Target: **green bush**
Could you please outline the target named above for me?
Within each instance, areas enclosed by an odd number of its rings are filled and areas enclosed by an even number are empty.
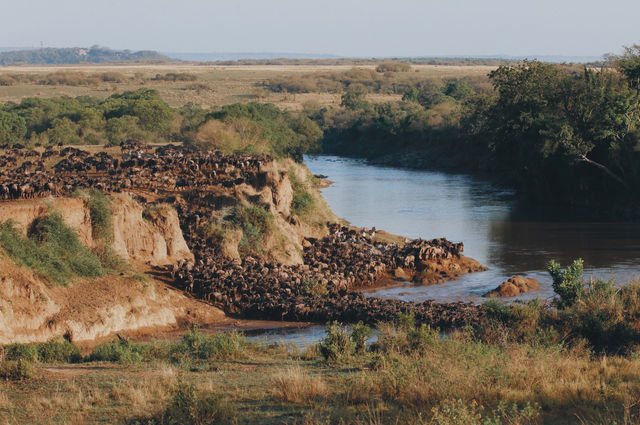
[[[294,191],[291,206],[291,214],[293,215],[302,216],[306,212],[312,209],[314,205],[314,200],[312,196],[301,183],[297,184],[294,183],[293,187]]]
[[[577,259],[569,266],[563,270],[559,264],[553,260],[548,263],[547,268],[553,279],[553,286],[554,292],[559,295],[560,299],[559,304],[560,307],[566,307],[572,305],[580,297],[583,292],[583,283],[582,279],[583,271],[583,259]]]
[[[319,344],[320,352],[327,361],[338,361],[351,356],[355,351],[355,343],[350,337],[349,329],[337,322],[329,322],[326,327],[326,336]]]
[[[248,206],[241,206],[235,207],[227,218],[235,227],[239,228],[243,231],[243,235],[239,244],[239,250],[241,254],[245,255],[262,253],[265,237],[273,230],[273,216],[263,208],[253,205]]]
[[[362,353],[366,351],[367,341],[372,332],[370,327],[360,322],[355,325],[351,331],[346,327],[337,322],[329,322],[326,327],[326,336],[319,344],[319,350],[323,357],[328,361],[332,362],[341,361],[349,358],[358,353]]]
[[[23,344],[15,343],[13,344],[9,344],[3,347],[4,355],[6,359],[11,361],[24,360],[30,362],[37,362],[39,358],[37,343],[31,343]]]
[[[90,213],[92,228],[98,238],[106,242],[110,242],[113,236],[112,233],[113,226],[112,221],[112,214],[109,203],[108,197],[97,189],[90,189],[87,203]]]
[[[119,339],[112,341],[103,343],[97,346],[88,357],[88,361],[95,361],[114,362],[124,364],[130,364],[142,362],[144,359],[145,345],[132,343],[126,340]]]
[[[67,285],[74,276],[87,277],[101,277],[105,272],[97,256],[82,244],[73,230],[66,225],[59,214],[53,213],[34,221],[26,239],[14,226],[12,222],[6,222],[0,225],[0,244],[6,253],[19,264],[33,269],[38,272],[41,276],[61,285]]]
[[[76,362],[81,359],[80,350],[77,346],[62,338],[54,338],[44,343],[37,344],[38,354],[38,361],[45,363],[55,363],[62,362],[66,363],[71,362]]]
[[[367,346],[367,342],[372,333],[372,329],[367,325],[360,321],[356,324],[353,327],[350,337],[354,344],[354,351],[357,353],[365,353]]]
[[[174,358],[178,358],[178,355],[186,355],[190,358],[196,360],[223,359],[227,359],[232,358],[244,352],[248,344],[246,338],[241,334],[237,332],[227,332],[208,335],[196,329],[193,329],[185,334],[182,339],[181,343],[174,347]]]
[[[640,333],[634,328],[634,324],[637,319],[638,310],[629,308],[628,300],[637,296],[637,284],[628,289],[620,289],[615,287],[612,282],[596,281],[587,286],[583,291],[579,299],[570,306],[560,311],[561,322],[566,332],[586,340],[591,348],[597,352],[618,353],[627,351],[636,344],[640,343]]]
[[[321,281],[317,279],[311,278],[307,278],[302,283],[302,289],[304,293],[317,297],[327,296],[328,292],[327,284],[325,284]]]
[[[290,157],[297,161],[301,162],[304,154],[315,149],[321,131],[315,122],[303,119],[296,119],[288,112],[281,110],[273,104],[268,104],[251,102],[246,104],[236,104],[226,105],[212,111],[204,116],[204,122],[210,119],[218,120],[228,124],[237,123],[243,123],[245,127],[253,128],[260,138],[267,142],[266,152],[276,157]]]
[[[33,368],[29,362],[23,359],[15,361],[6,361],[0,362],[0,379],[13,380],[22,380],[31,378],[33,375]]]
[[[21,360],[34,363],[37,362],[47,363],[70,362],[75,362],[81,359],[79,348],[70,342],[62,338],[57,337],[51,339],[45,343],[9,344],[3,347],[5,358],[11,361],[16,361]]]

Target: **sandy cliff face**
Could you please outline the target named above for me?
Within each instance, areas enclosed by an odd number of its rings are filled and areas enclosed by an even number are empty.
[[[134,260],[152,265],[162,265],[171,264],[181,259],[193,257],[183,237],[176,211],[172,207],[164,206],[155,208],[143,217],[144,208],[125,193],[110,195],[110,203],[113,216],[113,239],[112,247],[117,254],[126,260]],[[12,219],[25,234],[29,227],[35,220],[53,211],[60,213],[65,223],[77,233],[81,242],[90,248],[96,245],[92,232],[90,211],[82,198],[53,198],[49,199],[0,202],[0,222]]]
[[[0,202],[0,223],[11,219],[25,234],[33,221],[47,214],[52,211],[56,211],[60,213],[65,223],[76,231],[81,242],[87,246],[91,247],[94,243],[92,233],[90,214],[88,209],[84,200],[80,198],[51,198],[47,199],[38,199]]]
[[[182,259],[193,259],[193,255],[190,251],[184,239],[176,211],[168,206],[155,207],[146,213],[141,205],[133,200],[128,194],[115,194],[110,197],[113,214],[113,242],[112,247],[119,256],[126,260],[134,260],[144,262],[155,266],[172,264]]]
[[[78,281],[68,287],[53,286],[29,270],[17,266],[6,258],[0,258],[1,275],[0,280],[0,343],[45,341],[55,336],[65,336],[76,342],[91,341],[114,333],[153,328],[157,329],[177,327],[180,322],[213,323],[224,319],[224,314],[219,310],[206,304],[185,297],[183,293],[152,279],[141,281],[125,277],[112,275],[90,281]]]
[[[66,287],[53,285],[30,270],[18,266],[0,251],[0,344],[15,342],[44,341],[54,336],[66,335],[75,341],[93,340],[113,333],[152,327],[175,327],[181,320],[204,322],[217,321],[225,317],[221,311],[208,305],[188,298],[181,292],[151,278],[142,281],[124,276],[110,275],[94,280],[79,280]],[[115,194],[110,196],[113,221],[112,247],[119,256],[135,264],[153,266],[169,264],[185,258],[193,258],[183,237],[176,211],[168,206],[157,207],[143,215],[144,209],[127,194]],[[60,213],[65,223],[75,230],[83,244],[91,248],[98,243],[92,236],[90,212],[84,200],[79,198],[61,198],[45,200],[27,200],[0,203],[0,221],[13,220],[25,234],[33,221],[53,211]]]

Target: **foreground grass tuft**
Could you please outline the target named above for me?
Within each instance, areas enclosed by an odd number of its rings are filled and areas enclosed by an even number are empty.
[[[304,370],[300,366],[288,368],[281,373],[275,375],[273,380],[274,394],[276,398],[284,402],[295,403],[306,403],[323,399],[328,395],[328,387],[324,380],[315,376],[311,376]]]

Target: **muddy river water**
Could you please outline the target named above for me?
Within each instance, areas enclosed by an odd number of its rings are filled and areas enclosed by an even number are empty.
[[[333,211],[340,217],[359,227],[373,227],[413,238],[429,239],[443,237],[455,242],[464,241],[465,255],[475,258],[490,269],[485,272],[469,274],[455,281],[429,286],[406,285],[369,292],[370,296],[416,301],[426,300],[483,302],[482,295],[513,275],[522,275],[539,279],[542,290],[524,295],[522,299],[552,297],[551,280],[544,266],[552,258],[564,265],[576,258],[584,258],[586,276],[608,279],[614,278],[622,284],[640,276],[640,223],[593,221],[584,211],[549,208],[544,210],[524,208],[517,203],[513,192],[495,187],[485,181],[466,175],[419,170],[411,170],[371,165],[359,160],[328,156],[306,157],[304,161],[313,173],[323,175],[334,183],[322,192]],[[282,341],[303,345],[316,341],[324,335],[322,327],[271,332],[261,336],[270,341]]]
[[[564,265],[576,258],[584,258],[586,275],[607,279],[613,278],[622,283],[640,277],[640,223],[608,222],[589,220],[582,211],[556,209],[536,210],[519,207],[513,193],[467,175],[418,170],[411,170],[370,165],[362,161],[337,157],[321,156],[306,158],[306,164],[314,174],[326,175],[334,183],[322,192],[335,213],[355,226],[374,227],[414,238],[430,239],[444,236],[451,241],[464,242],[465,255],[475,258],[491,269],[485,272],[470,274],[458,280],[438,285],[401,287],[376,291],[375,296],[420,301],[430,299],[441,301],[481,301],[480,296],[513,275],[519,274],[540,279],[542,289],[525,297],[552,297],[551,280],[544,267],[549,260],[554,259]]]

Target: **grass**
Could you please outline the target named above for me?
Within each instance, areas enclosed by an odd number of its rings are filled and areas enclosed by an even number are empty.
[[[43,277],[61,285],[67,285],[74,277],[85,277],[94,278],[104,275],[105,271],[98,257],[81,243],[73,230],[65,224],[61,216],[57,213],[52,213],[35,221],[32,225],[26,238],[10,221],[0,224],[0,245],[9,257],[20,265],[28,267],[34,270]]]
[[[329,395],[327,383],[321,378],[311,375],[299,366],[295,366],[288,368],[284,371],[275,375],[273,382],[274,394],[277,399],[283,402],[296,404],[303,403],[320,402]]]
[[[226,219],[232,223],[237,228],[242,229],[243,235],[238,245],[238,249],[241,255],[261,254],[263,251],[265,239],[274,229],[273,215],[265,209],[255,205],[247,205],[245,206],[238,206],[234,208]]]
[[[104,98],[116,92],[136,89],[143,85],[159,90],[162,98],[175,108],[191,102],[208,107],[256,100],[255,92],[265,80],[293,78],[305,74],[332,72],[345,73],[355,65],[301,65],[295,66],[284,65],[228,66],[179,64],[156,65],[112,65],[81,65],[60,67],[52,66],[16,67],[4,67],[0,77],[18,80],[7,87],[0,84],[0,102],[16,101],[29,96],[52,97],[65,95],[73,97],[87,95]],[[266,96],[258,97],[261,102],[273,103],[286,110],[302,110],[305,103],[313,102],[322,107],[339,105],[341,93],[307,93],[299,94],[266,92]],[[498,66],[484,66],[413,65],[412,77],[420,79],[437,78],[484,77]],[[71,85],[39,85],[37,81],[60,70],[76,73]],[[400,95],[375,94],[367,98],[374,101],[398,100]],[[196,82],[170,78],[165,75],[186,73],[196,77]],[[78,85],[82,80],[77,73],[83,74],[92,84]],[[377,64],[356,65],[359,68],[373,70]],[[203,90],[191,90],[194,84],[206,85]],[[161,75],[161,79],[154,80],[157,74]]]
[[[588,351],[556,345],[544,347],[521,343],[495,344],[481,341],[469,332],[455,332],[445,338],[433,331],[424,339],[418,327],[405,319],[378,327],[379,342],[367,350],[355,350],[338,362],[328,361],[316,350],[301,351],[281,345],[266,346],[248,343],[238,334],[206,335],[193,331],[180,342],[125,343],[144,354],[141,361],[133,363],[86,357],[85,362],[64,365],[29,363],[36,370],[32,377],[0,382],[0,422],[37,423],[39,415],[47,414],[51,423],[227,423],[332,423],[355,424],[369,423],[464,424],[529,424],[638,423],[637,397],[640,393],[640,358],[633,356],[594,356]],[[181,363],[166,353],[187,352],[193,363]],[[355,341],[354,330],[344,330],[346,339]]]
[[[303,217],[313,209],[315,203],[313,197],[304,183],[296,176],[294,172],[290,172],[289,175],[292,184],[293,192],[293,197],[291,205],[291,214]]]

